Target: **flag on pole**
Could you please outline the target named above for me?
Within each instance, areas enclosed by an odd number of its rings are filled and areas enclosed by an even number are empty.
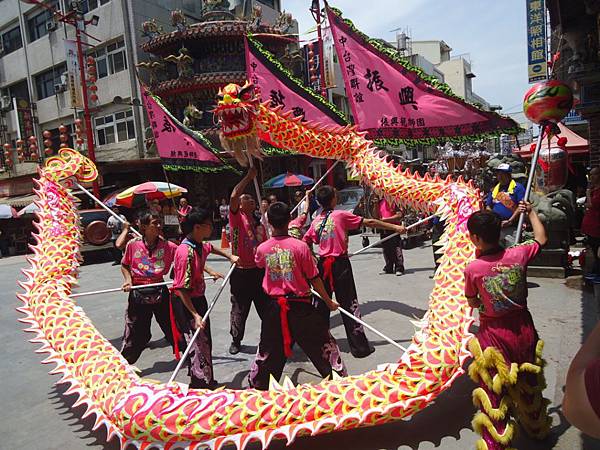
[[[293,76],[288,70],[284,68],[278,60],[256,40],[249,35],[245,41],[246,49],[246,63],[248,76],[261,96],[263,101],[270,100],[270,107],[282,106],[283,111],[291,112],[294,116],[301,117],[303,121],[314,122],[327,126],[338,125],[346,125],[347,122],[343,114],[324,98],[303,85],[302,81]]]
[[[166,170],[187,170],[201,172],[216,172],[226,170],[238,171],[218,157],[218,151],[207,138],[200,133],[186,127],[173,116],[162,104],[159,98],[153,95],[141,83],[142,98],[152,130],[158,153]]]
[[[356,124],[361,131],[366,131],[368,139],[397,139],[430,144],[449,138],[460,140],[470,140],[490,134],[495,135],[502,133],[514,134],[519,132],[519,127],[513,120],[479,108],[454,95],[448,86],[429,76],[400,57],[395,49],[370,38],[357,30],[350,21],[343,19],[340,12],[326,6],[327,14],[346,89]]]

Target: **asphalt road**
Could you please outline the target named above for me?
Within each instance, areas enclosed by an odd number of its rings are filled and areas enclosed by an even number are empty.
[[[0,258],[0,339],[4,342],[0,362],[0,449],[57,450],[102,449],[119,449],[117,442],[105,443],[105,431],[91,432],[91,419],[82,420],[83,407],[72,409],[74,397],[64,395],[67,386],[54,384],[59,376],[46,374],[51,367],[40,364],[44,356],[35,353],[36,346],[26,341],[31,337],[21,331],[25,327],[17,321],[16,279],[23,278],[19,270],[27,265],[24,257]],[[582,290],[578,278],[563,280],[530,278],[530,305],[538,331],[545,342],[546,373],[548,384],[545,394],[552,402],[553,429],[550,437],[541,444],[520,436],[514,447],[522,449],[600,450],[600,441],[585,438],[559,415],[566,370],[569,362],[596,321],[597,309],[591,293]],[[410,420],[383,426],[295,440],[290,449],[374,449],[472,449],[477,438],[469,425],[475,411],[471,401],[472,382],[464,375],[431,405]],[[409,320],[424,315],[433,282],[428,277],[432,272],[431,247],[426,246],[405,251],[406,273],[403,277],[378,274],[383,265],[380,250],[374,249],[356,257],[353,261],[363,316],[371,324],[402,344],[410,341],[414,328]],[[216,380],[231,387],[242,388],[247,386],[246,375],[255,352],[259,331],[259,322],[255,311],[251,312],[241,354],[228,355],[229,337],[229,295],[226,289],[211,317],[214,347],[213,354]],[[122,293],[81,298],[79,303],[103,334],[116,346],[120,346],[126,297]],[[396,348],[375,336],[369,335],[377,351],[367,358],[358,361],[350,355],[339,315],[332,318],[332,331],[338,340],[350,373],[357,374],[383,363],[396,361],[400,356]],[[155,325],[151,344],[136,364],[143,376],[163,381],[168,379],[175,365],[168,346]],[[81,267],[80,292],[119,286],[121,281],[119,268],[108,263],[96,263]],[[296,383],[320,381],[315,370],[298,348],[284,372]],[[209,257],[209,265],[224,272],[228,265],[214,257]],[[360,237],[352,237],[351,246],[356,250],[360,244]],[[209,282],[207,296],[211,298],[217,287]],[[283,442],[273,442],[271,449],[285,449]],[[183,370],[178,379],[186,383],[186,374]]]

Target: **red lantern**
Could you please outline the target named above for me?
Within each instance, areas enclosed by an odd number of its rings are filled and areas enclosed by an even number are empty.
[[[549,80],[535,84],[525,95],[523,103],[523,110],[526,117],[533,122],[538,124],[545,122],[551,122],[556,123],[566,116],[573,106],[573,95],[571,89],[563,82],[556,80]]]
[[[62,143],[66,143],[68,140],[68,135],[63,133],[61,133],[59,137],[59,138]]]
[[[44,142],[43,142],[46,147],[51,147],[53,143],[52,140],[48,139],[45,139]]]
[[[24,144],[24,140],[20,139],[18,139],[17,141],[16,139],[16,144],[18,147],[23,145]]]
[[[39,159],[38,158],[38,156],[36,152],[32,152],[30,155],[30,159],[35,160]]]
[[[66,133],[67,131],[67,127],[63,124],[61,124],[58,128],[59,132],[62,133]]]
[[[95,60],[94,57],[90,56],[88,56],[87,59],[87,63],[88,65],[92,65],[95,64]]]
[[[37,139],[35,135],[34,137],[33,135],[28,138],[29,143],[32,144],[37,143]]]
[[[76,119],[74,122],[77,127],[80,127],[82,125],[83,121],[80,119]]]
[[[37,145],[33,144],[31,144],[30,146],[29,144],[29,149],[31,153],[35,152],[37,149]]]
[[[52,137],[52,133],[48,130],[44,130],[46,131],[42,131],[44,132],[42,133],[44,138],[48,139]]]
[[[96,76],[90,76],[88,80],[91,83],[95,83],[97,81],[95,77]]]
[[[18,160],[21,164],[24,160],[24,158],[23,154],[19,154],[18,156]]]
[[[557,142],[557,145],[561,148],[562,148],[566,147],[568,140],[566,137],[560,137]]]
[[[94,93],[93,92],[90,96],[90,99],[95,102],[98,101],[98,95]]]
[[[85,141],[83,141],[85,140],[81,138],[77,138],[76,141],[76,142],[79,146],[83,145]]]
[[[64,142],[61,142],[60,147],[60,148],[64,148],[68,147],[68,144]]]
[[[97,89],[97,86],[92,84],[92,85],[89,86],[90,91],[97,91],[98,87]]]
[[[6,143],[4,144],[3,145],[3,146],[6,152],[9,151],[10,151],[11,147],[11,144],[7,143]]]
[[[45,155],[49,156],[52,155],[53,151],[54,150],[50,147],[46,147],[44,150]]]

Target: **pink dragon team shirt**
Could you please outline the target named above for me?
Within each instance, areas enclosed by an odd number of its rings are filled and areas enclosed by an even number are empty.
[[[384,197],[379,203],[379,210],[380,218],[382,219],[386,219],[392,217],[396,215],[396,212],[394,208],[390,206],[390,205]]]
[[[303,240],[309,244],[319,244],[318,252],[321,257],[346,255],[348,251],[348,231],[358,229],[362,224],[363,218],[347,211],[339,210],[332,210],[328,216],[326,211],[323,211],[312,223],[309,229],[304,236]],[[327,218],[319,238],[319,231],[326,216]]]
[[[186,238],[177,248],[175,255],[174,266],[174,277],[173,288],[191,290],[191,297],[198,297],[203,296],[205,291],[204,270],[207,257],[211,253],[213,248],[210,243],[198,243],[192,240]]]
[[[256,224],[254,218],[242,212],[238,209],[237,213],[229,212],[230,240],[233,254],[239,256],[239,261],[236,267],[245,268],[252,268],[256,267],[255,258],[256,248],[264,239],[264,232]]]
[[[128,241],[121,263],[125,266],[128,266],[131,272],[133,285],[159,283],[163,281],[163,276],[168,273],[172,265],[177,247],[177,245],[169,241],[160,238],[153,250],[148,247],[143,239],[138,238]]]
[[[262,286],[266,293],[271,296],[281,296],[291,294],[301,297],[310,296],[310,286],[308,280],[318,277],[318,270],[309,248],[307,244],[290,236],[276,236],[259,245],[256,252],[256,265],[260,268],[266,268]]]
[[[498,318],[519,310],[527,309],[527,280],[526,275],[528,263],[536,256],[540,249],[540,244],[534,241],[509,248],[494,254],[481,256],[469,263],[465,270],[465,297],[474,297],[478,295],[482,302],[483,310],[479,315],[483,318]]]

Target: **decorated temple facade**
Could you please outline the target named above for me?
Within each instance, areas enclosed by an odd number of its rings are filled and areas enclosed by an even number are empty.
[[[179,9],[171,12],[170,32],[153,20],[143,22],[142,28],[145,39],[140,48],[146,52],[146,59],[136,64],[142,80],[153,94],[158,95],[171,113],[191,128],[202,132],[217,148],[221,148],[218,137],[218,129],[212,112],[219,89],[230,83],[242,85],[248,78],[246,71],[244,37],[250,32],[289,69],[299,75],[302,71],[302,57],[298,51],[297,24],[290,14],[280,10],[279,2],[223,2],[204,2],[200,19],[193,24]],[[204,203],[208,200],[227,198],[229,194],[224,187],[233,185],[235,174],[214,174],[179,171],[171,171],[167,174],[174,183],[180,182],[191,188],[190,196],[193,203]],[[269,156],[261,163],[263,181],[287,170],[317,175],[325,170],[325,163],[303,156],[291,156],[283,149],[263,148]],[[152,149],[151,136],[148,148]]]

